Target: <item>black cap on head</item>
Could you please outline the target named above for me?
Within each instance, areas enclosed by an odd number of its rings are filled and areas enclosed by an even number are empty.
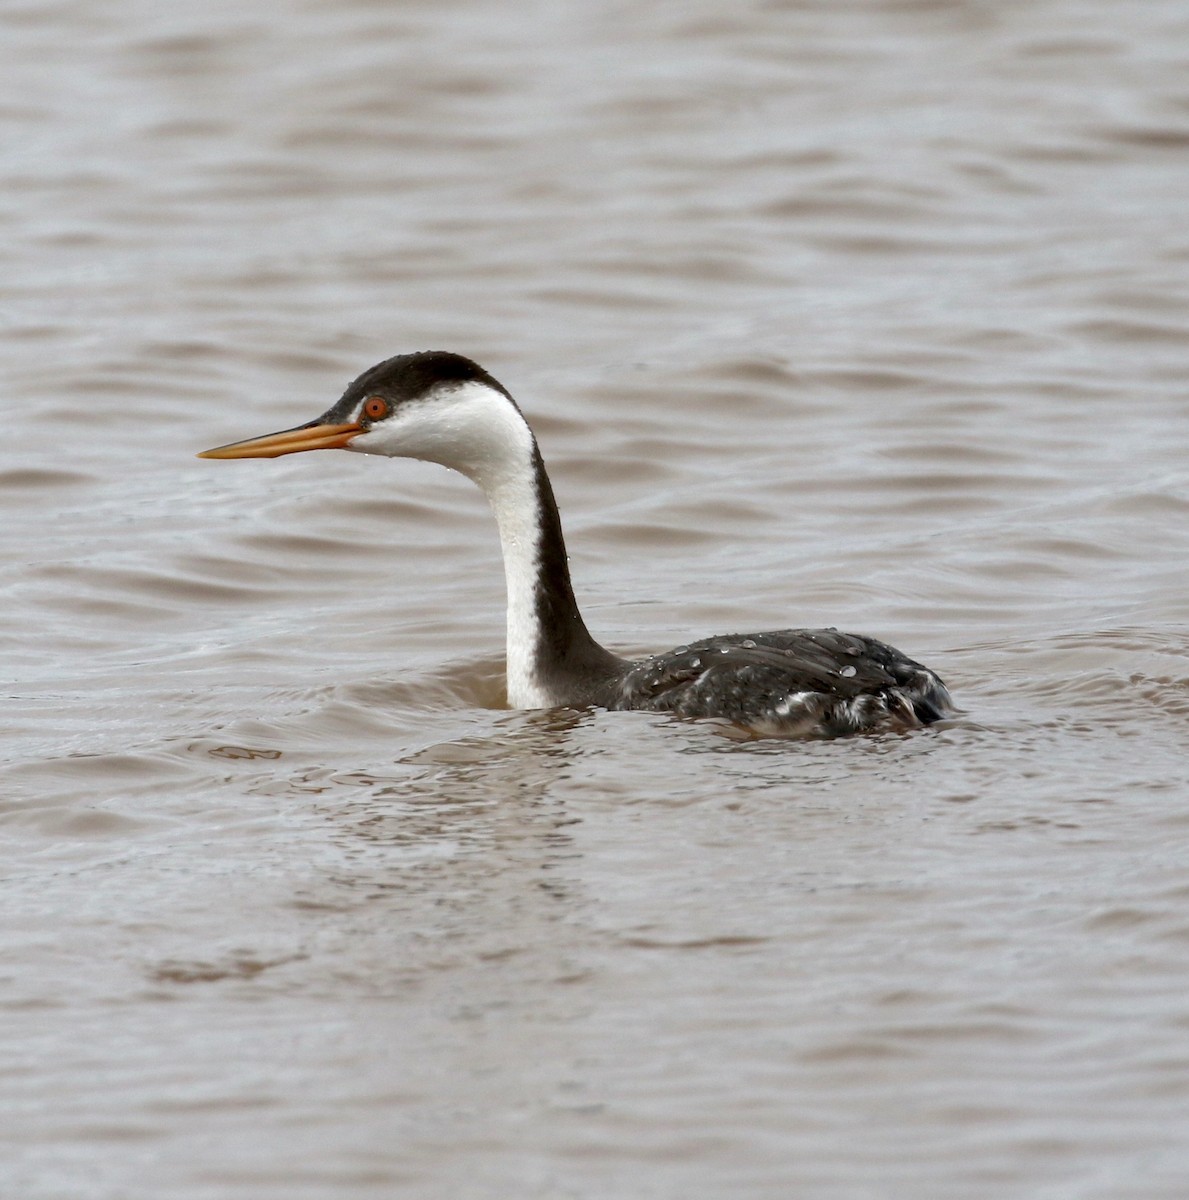
[[[379,395],[390,401],[393,407],[414,399],[439,386],[461,385],[470,382],[479,382],[511,398],[506,389],[478,364],[462,355],[447,351],[424,351],[394,356],[366,370],[349,385],[338,402],[318,420],[333,424],[348,419],[368,396]]]

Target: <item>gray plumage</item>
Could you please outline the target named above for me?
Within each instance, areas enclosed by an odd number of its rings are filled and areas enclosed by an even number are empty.
[[[881,641],[828,628],[716,636],[631,664],[618,685],[608,707],[671,712],[682,717],[714,717],[769,734],[832,736],[887,730],[902,730],[930,724],[953,711],[948,691],[936,674]]]

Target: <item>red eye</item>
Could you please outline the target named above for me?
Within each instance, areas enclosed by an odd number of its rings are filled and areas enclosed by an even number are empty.
[[[390,405],[386,400],[378,396],[370,396],[364,403],[362,410],[363,416],[372,421],[378,421],[387,417],[390,412]]]

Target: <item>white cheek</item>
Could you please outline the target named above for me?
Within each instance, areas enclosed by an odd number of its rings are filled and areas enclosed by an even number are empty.
[[[391,457],[402,457],[434,461],[442,461],[436,450],[449,441],[449,430],[441,428],[441,423],[434,414],[405,408],[386,420],[352,439],[348,448],[354,451]]]
[[[486,488],[496,483],[506,471],[517,468],[532,456],[532,436],[523,418],[506,397],[482,384],[470,383],[402,405],[391,417],[351,440],[350,450],[393,457],[405,457],[438,463],[468,475]]]

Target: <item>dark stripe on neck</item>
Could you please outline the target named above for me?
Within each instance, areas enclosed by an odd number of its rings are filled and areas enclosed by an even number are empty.
[[[533,473],[540,518],[534,603],[538,626],[538,643],[535,649],[536,672],[544,684],[558,694],[559,702],[571,704],[602,703],[608,688],[626,672],[628,663],[598,645],[587,629],[574,596],[560,518],[550,481],[534,436],[533,445]]]

